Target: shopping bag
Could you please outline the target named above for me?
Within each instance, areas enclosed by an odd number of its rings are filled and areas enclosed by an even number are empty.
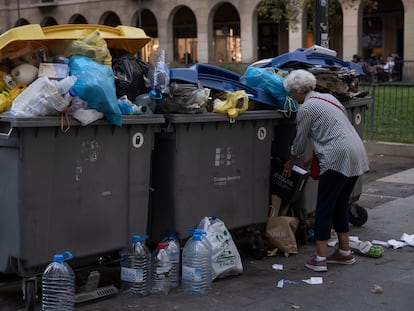
[[[206,238],[210,245],[212,250],[212,279],[221,278],[232,275],[238,275],[243,272],[243,268],[241,258],[239,253],[230,233],[227,229],[223,221],[214,216],[212,217],[204,217],[200,222],[198,228],[206,232],[207,233]]]
[[[275,194],[282,198],[285,201],[289,203],[293,203],[300,199],[302,192],[305,188],[308,178],[309,172],[301,167],[294,165],[292,169],[291,174],[289,177],[283,175],[284,165],[283,160],[276,158],[272,160],[271,166],[270,187],[270,193]]]
[[[299,219],[297,217],[284,215],[279,215],[275,212],[275,208],[272,206],[266,225],[265,230],[265,238],[269,245],[269,250],[274,250],[276,247],[278,251],[285,253],[294,254],[298,253],[297,252],[297,244],[295,234],[299,223]]]

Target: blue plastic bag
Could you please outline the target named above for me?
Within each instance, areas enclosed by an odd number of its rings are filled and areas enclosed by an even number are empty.
[[[75,55],[70,57],[69,64],[69,70],[71,75],[75,75],[77,79],[73,87],[73,89],[79,97],[87,102],[89,107],[97,110],[103,113],[105,117],[109,122],[118,126],[122,126],[122,115],[118,103],[116,93],[115,81],[112,69],[105,65],[98,63],[86,56]]]
[[[296,101],[292,99],[290,95],[285,89],[283,85],[284,77],[279,75],[271,68],[261,68],[257,67],[249,66],[246,70],[242,78],[241,78],[247,86],[261,88],[264,90],[274,98],[276,99],[277,103],[277,108],[287,113],[293,112],[297,111],[297,105]]]

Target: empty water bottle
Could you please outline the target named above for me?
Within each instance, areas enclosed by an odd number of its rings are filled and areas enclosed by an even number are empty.
[[[183,250],[182,259],[182,288],[185,293],[192,295],[205,295],[210,292],[212,283],[212,254],[210,245],[204,237],[206,233],[197,229],[194,232],[191,238],[187,240]]]
[[[75,300],[74,298],[75,294],[75,275],[72,269],[65,261],[73,258],[72,254],[67,251],[63,254],[56,254],[54,257],[54,261],[47,266],[42,276],[42,311],[48,311],[52,310],[57,311],[69,311],[74,310]]]
[[[156,294],[168,295],[170,287],[170,279],[171,265],[167,251],[168,243],[158,243],[157,248],[153,251],[151,261],[152,268],[151,271],[151,293]]]
[[[132,243],[126,248],[121,251],[121,292],[125,295],[131,297],[143,297],[149,295],[150,285],[151,253],[145,243],[148,236],[142,237],[138,235],[134,235],[132,238]]]
[[[167,251],[171,265],[170,282],[171,289],[179,286],[180,269],[181,261],[180,245],[179,241],[175,232],[168,232],[166,237],[164,238],[162,242],[168,244],[167,249]]]

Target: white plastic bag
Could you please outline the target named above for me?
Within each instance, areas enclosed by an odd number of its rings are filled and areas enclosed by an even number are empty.
[[[94,109],[88,109],[80,108],[73,113],[73,117],[79,121],[84,126],[85,126],[95,121],[104,117],[103,113],[98,111]]]
[[[39,116],[56,115],[63,111],[70,103],[59,94],[53,82],[46,77],[41,77],[32,82],[26,89],[15,98],[12,104],[11,113],[17,116],[21,116],[30,117]]]
[[[241,258],[239,253],[230,233],[227,229],[223,221],[215,217],[204,217],[200,222],[198,228],[206,232],[206,236],[207,240],[210,244],[212,251],[212,279],[221,278],[232,275],[238,275],[243,272],[243,268]]]

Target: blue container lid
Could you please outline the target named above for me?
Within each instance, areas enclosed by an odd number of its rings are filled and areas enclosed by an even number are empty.
[[[196,64],[190,67],[194,70],[196,70],[199,75],[201,74],[203,75],[205,74],[211,76],[216,76],[231,80],[239,81],[240,77],[241,76],[236,73],[231,71],[217,66],[206,64]]]
[[[174,69],[170,69],[170,80],[172,81],[176,81],[190,83],[196,84],[198,80],[197,73],[197,71],[193,68],[172,68]]]
[[[324,66],[335,66],[344,67],[355,70],[362,75],[364,75],[362,68],[358,64],[349,61],[345,61],[333,56],[319,53],[315,52],[311,53],[305,52],[307,50],[304,48],[299,48],[292,52],[285,53],[271,59],[259,65],[259,67],[264,67],[285,68],[291,66],[295,64],[303,67]]]

